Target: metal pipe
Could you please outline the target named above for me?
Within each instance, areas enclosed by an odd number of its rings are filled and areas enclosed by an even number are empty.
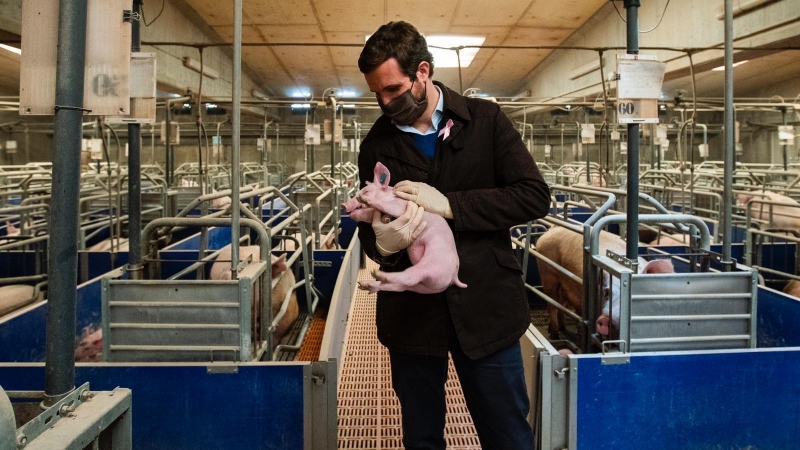
[[[783,155],[783,168],[784,170],[788,170],[788,162],[787,149],[787,145],[784,144],[782,147]],[[782,122],[784,126],[787,125],[787,118],[786,116],[787,112],[786,108],[782,108],[781,110],[782,114]]]
[[[337,104],[335,96],[331,94],[330,99],[331,106],[333,113],[332,112],[331,133],[331,179],[335,179],[335,161],[336,139],[336,129],[337,119],[336,110]]]
[[[660,214],[650,214],[639,216],[640,222],[649,224],[660,223],[685,224],[693,224],[700,230],[700,248],[710,250],[710,233],[707,224],[699,217],[683,214],[668,215]],[[623,215],[603,216],[591,230],[590,241],[588,246],[591,256],[598,256],[599,248],[599,241],[600,233],[606,225],[617,223],[624,223],[627,218]]]
[[[627,137],[628,145],[628,154],[627,162],[628,166],[627,189],[630,194],[626,198],[627,223],[626,228],[626,257],[634,263],[638,265],[638,227],[639,157],[639,124],[629,124]],[[641,0],[625,0],[624,6],[627,14],[627,54],[639,54],[639,43],[638,16]],[[594,332],[593,325],[591,331]]]
[[[242,82],[241,59],[242,37],[242,0],[234,0],[233,67],[232,93],[233,99],[232,126],[232,177],[231,181],[232,185],[231,213],[232,217],[231,242],[231,274],[233,280],[237,279],[239,259],[240,213],[240,138],[241,124],[241,88]]]
[[[48,304],[46,332],[46,374],[44,407],[51,406],[75,388],[74,342],[76,323],[76,299],[78,218],[70,211],[78,211],[78,200],[80,189],[80,163],[83,111],[87,4],[87,0],[59,0],[59,16],[56,85],[56,105],[54,115],[54,149],[52,195],[52,209],[63,213],[51,215],[51,237],[48,276],[51,286]]]
[[[129,262],[127,269],[133,279],[140,279],[142,267],[141,260],[141,246],[140,233],[142,220],[141,201],[141,149],[142,145],[141,134],[141,125],[137,123],[128,124],[128,144],[129,148],[128,163],[128,216],[129,244]],[[141,48],[140,21],[132,20],[132,33],[131,52],[139,52]],[[133,0],[133,13],[137,14],[141,11],[142,0]],[[122,189],[120,184],[117,189]],[[121,215],[121,210],[117,213]]]
[[[733,77],[733,0],[725,0],[724,6],[725,28],[725,51],[724,55],[725,69],[725,80],[724,85],[725,105],[724,116],[725,132],[724,183],[722,229],[723,242],[722,261],[723,270],[727,272],[732,270],[733,263],[731,257],[732,233],[732,206],[734,158],[735,147],[734,136]]]

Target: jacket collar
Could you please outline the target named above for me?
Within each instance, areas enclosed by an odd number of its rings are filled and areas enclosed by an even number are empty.
[[[470,121],[471,119],[464,97],[446,86],[440,82],[434,81],[433,83],[440,88],[444,97],[444,109],[456,115],[465,121]]]

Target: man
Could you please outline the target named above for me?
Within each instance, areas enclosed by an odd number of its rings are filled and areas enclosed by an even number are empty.
[[[495,103],[465,97],[432,80],[434,65],[424,37],[408,22],[391,22],[379,28],[367,42],[358,60],[360,69],[384,112],[361,144],[359,167],[362,184],[369,179],[378,160],[388,167],[396,195],[410,201],[404,215],[385,225],[377,213],[372,224],[359,223],[359,233],[366,255],[380,263],[383,271],[402,271],[411,265],[405,250],[426,226],[421,220],[423,210],[446,217],[453,230],[460,261],[459,277],[469,288],[449,287],[443,294],[425,295],[409,292],[378,292],[377,323],[379,341],[389,349],[394,389],[402,405],[404,444],[407,449],[445,449],[445,387],[449,351],[452,357],[483,449],[517,450],[533,448],[533,433],[526,419],[530,408],[524,377],[519,341],[530,322],[521,268],[511,250],[509,227],[546,216],[550,202],[549,190],[514,126]]]

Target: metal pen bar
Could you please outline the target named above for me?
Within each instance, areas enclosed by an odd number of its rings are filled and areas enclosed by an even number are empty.
[[[658,316],[635,316],[631,317],[631,322],[667,321],[691,321],[714,320],[732,320],[751,319],[751,314],[713,314],[711,315],[680,315]]]
[[[724,29],[725,41],[724,60],[725,70],[724,95],[725,99],[724,118],[725,128],[724,132],[725,138],[724,155],[725,153],[724,175],[723,214],[721,226],[723,239],[722,258],[723,270],[727,272],[732,270],[733,262],[731,258],[732,248],[732,207],[734,159],[735,146],[734,135],[733,76],[733,0],[724,0]]]
[[[580,323],[582,323],[582,317],[578,315],[564,306],[559,303],[537,288],[526,283],[525,286],[527,289],[533,292],[549,304],[556,308],[570,317],[576,320]]]
[[[232,200],[231,204],[232,226],[231,230],[232,238],[231,253],[232,257],[231,270],[232,279],[237,279],[237,275],[239,260],[240,182],[240,155],[241,111],[241,89],[242,83],[241,60],[242,38],[242,0],[234,0],[234,6],[233,55],[233,66],[232,95],[233,99],[232,124],[232,161],[231,166]]]

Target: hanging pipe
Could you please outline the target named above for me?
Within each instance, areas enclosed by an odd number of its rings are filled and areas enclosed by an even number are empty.
[[[62,213],[50,215],[51,226],[50,253],[52,257],[48,259],[48,271],[49,289],[46,328],[45,392],[43,406],[50,407],[74,389],[75,379],[74,350],[76,324],[78,215],[69,213],[78,210],[78,200],[80,192],[80,164],[83,111],[87,4],[86,0],[59,0],[58,46],[57,46],[54,127],[53,174],[51,208]]]
[[[132,279],[140,279],[143,267],[141,263],[141,245],[140,232],[142,224],[141,197],[141,149],[142,145],[141,132],[141,124],[132,123],[128,125],[128,216],[129,262],[126,269]],[[141,48],[140,21],[132,20],[132,31],[131,52],[139,52]],[[133,13],[137,14],[141,11],[142,0],[133,0]],[[117,189],[122,189],[120,184]]]
[[[734,154],[735,150],[734,133],[733,80],[733,0],[724,0],[725,50],[724,58],[725,64],[725,81],[724,85],[725,97],[724,122],[725,147],[723,211],[722,223],[723,249],[722,263],[724,271],[728,272],[733,269],[733,262],[731,258],[732,228],[732,204],[733,186]]]
[[[634,273],[638,264],[638,227],[639,159],[639,124],[628,124],[628,159],[628,169],[627,186],[629,194],[626,198],[627,223],[626,228],[626,256],[634,265]],[[639,54],[639,38],[638,33],[640,0],[625,0],[624,5],[627,16],[627,54]],[[592,332],[595,326],[591,326]]]
[[[232,217],[231,242],[231,279],[236,280],[238,276],[240,225],[240,150],[241,108],[241,90],[242,80],[241,59],[242,37],[242,0],[234,0],[234,23],[233,68],[232,94],[233,98],[232,127],[232,185],[231,213]]]

